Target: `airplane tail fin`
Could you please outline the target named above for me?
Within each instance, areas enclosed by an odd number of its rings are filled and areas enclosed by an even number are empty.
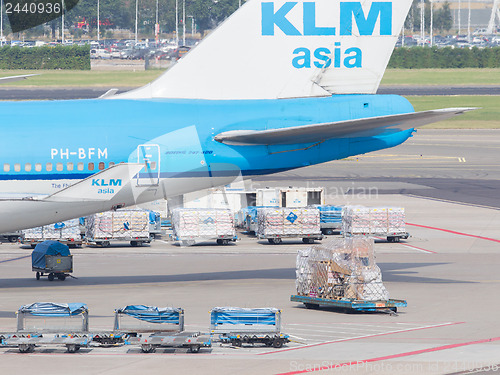
[[[360,0],[249,0],[198,45],[156,80],[145,86],[112,98],[259,99],[269,99],[320,96],[335,94],[370,94],[376,92],[411,4],[413,0],[390,0],[386,1]]]

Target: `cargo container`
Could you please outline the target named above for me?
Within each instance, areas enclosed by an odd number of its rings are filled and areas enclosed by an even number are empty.
[[[21,242],[34,248],[37,244],[47,240],[51,240],[60,242],[72,247],[81,246],[82,244],[82,220],[78,218],[38,227],[22,230]]]
[[[388,242],[398,242],[402,239],[407,239],[410,235],[406,232],[405,209],[400,207],[372,207],[350,206],[345,206],[342,213],[343,227],[343,232],[345,236],[354,236],[358,235],[386,237]]]
[[[283,238],[302,238],[303,243],[312,243],[316,240],[321,240],[323,237],[320,226],[320,217],[319,210],[314,208],[262,208],[258,210],[258,216],[257,237],[261,239],[267,239],[270,244],[277,244],[281,243]]]
[[[197,242],[216,240],[217,244],[226,246],[229,242],[237,240],[232,211],[225,209],[174,209],[172,217],[173,235],[175,239],[185,246],[193,245]]]
[[[103,212],[86,217],[85,221],[86,225],[86,229],[85,240],[87,244],[105,247],[109,247],[111,242],[130,242],[130,246],[140,246],[145,243],[149,243],[160,229],[159,217],[155,212],[138,209],[119,209],[121,210]],[[154,232],[150,231],[154,228]]]

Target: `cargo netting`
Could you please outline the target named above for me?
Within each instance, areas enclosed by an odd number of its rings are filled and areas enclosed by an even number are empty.
[[[375,263],[373,240],[365,237],[353,237],[333,240],[320,245],[316,245],[299,251],[296,262],[296,286],[298,295],[321,298],[333,299],[375,301],[388,300],[389,294],[382,282],[381,270]]]
[[[257,235],[260,237],[285,236],[321,234],[320,223],[320,213],[318,209],[314,208],[310,209],[294,208],[263,208],[258,210],[258,224]]]
[[[46,240],[59,240],[72,239],[76,241],[81,241],[80,219],[73,219],[65,221],[38,227],[27,229],[22,231],[23,233],[24,240],[37,240],[41,241]]]
[[[179,239],[188,238],[217,238],[221,237],[228,238],[236,237],[233,214],[230,210],[224,209],[174,209],[172,219],[174,233]]]
[[[118,210],[116,211],[109,211],[92,215],[86,218],[86,237],[90,239],[102,239],[113,238],[117,239],[122,238],[149,238],[149,212],[144,210]]]
[[[344,233],[353,235],[370,234],[389,235],[406,233],[405,216],[405,212],[404,208],[396,207],[372,207],[350,206],[345,206],[342,214],[343,218],[343,229]]]

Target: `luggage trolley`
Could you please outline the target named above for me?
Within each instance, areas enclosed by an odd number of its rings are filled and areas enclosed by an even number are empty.
[[[288,335],[281,333],[281,310],[274,308],[249,308],[227,307],[216,307],[211,310],[211,334],[214,335],[218,334],[222,343],[230,343],[234,346],[242,346],[243,343],[253,345],[257,343],[272,347],[279,348],[290,341]]]
[[[115,310],[115,318],[114,329],[115,335],[125,334],[129,336],[125,344],[136,345],[140,345],[143,352],[148,353],[154,352],[158,347],[188,347],[190,352],[195,353],[199,352],[201,347],[211,347],[211,341],[210,336],[202,334],[199,332],[184,332],[184,310],[181,308],[161,307],[140,305],[130,305],[123,308]]]
[[[82,303],[74,303],[62,304],[46,302],[40,302],[22,306],[17,312],[17,332],[9,335],[3,340],[3,345],[18,346],[20,353],[27,353],[33,352],[36,346],[66,346],[68,352],[71,353],[77,352],[80,348],[88,346],[90,339],[88,329],[88,309],[86,305]]]
[[[69,247],[57,241],[48,240],[36,245],[32,253],[32,271],[36,272],[36,279],[39,280],[41,276],[47,276],[49,281],[53,281],[56,277],[63,282],[73,271],[73,256],[70,254]]]

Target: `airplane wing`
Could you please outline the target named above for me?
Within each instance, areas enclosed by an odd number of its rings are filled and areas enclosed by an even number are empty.
[[[30,77],[40,75],[38,74],[28,74],[24,75],[21,75],[4,77],[0,77],[0,84],[14,82],[26,79]]]
[[[347,138],[365,136],[374,136],[386,133],[393,133],[419,127],[435,122],[444,120],[478,108],[448,108],[442,109],[393,115],[350,120],[329,123],[313,124],[282,128],[263,130],[234,130],[221,133],[213,137],[218,142],[230,145],[278,145],[319,142],[334,138]]]
[[[43,201],[56,202],[66,202],[99,201],[106,201],[112,199],[123,187],[127,185],[142,168],[144,168],[144,164],[132,163],[121,163],[110,167],[57,192],[43,199]]]

